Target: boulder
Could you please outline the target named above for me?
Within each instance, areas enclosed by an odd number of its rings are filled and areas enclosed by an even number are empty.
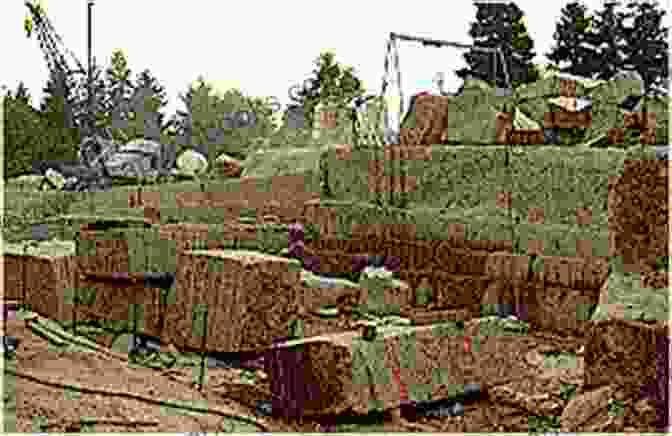
[[[155,141],[149,140],[142,138],[137,138],[127,142],[127,145],[122,146],[123,150],[127,152],[133,152],[153,154],[159,154],[163,145]]]
[[[358,331],[352,331],[311,337],[275,345],[269,352],[265,361],[274,396],[273,411],[284,416],[337,414],[349,410],[361,414],[376,410],[392,411],[409,402],[436,401],[465,394],[468,386],[477,384],[483,387],[496,386],[509,383],[515,379],[531,379],[540,370],[526,363],[525,356],[540,345],[540,340],[512,331],[499,320],[476,320],[467,323],[462,330],[454,323],[416,327],[407,327],[400,325],[375,325],[375,335],[371,338]],[[555,408],[550,404],[539,402],[533,413]]]
[[[207,159],[200,153],[196,151],[192,150],[185,150],[177,159],[177,166],[180,171],[188,174],[195,175],[204,173],[207,169],[208,165]]]
[[[127,144],[119,146],[106,157],[103,160],[105,167],[110,175],[114,176],[133,177],[139,177],[153,175],[163,168],[164,154],[164,146],[156,141],[147,140],[142,138],[138,138],[128,142]]]
[[[45,174],[46,179],[57,189],[62,190],[66,183],[66,178],[62,174],[51,168],[48,168]]]
[[[666,360],[667,349],[659,349],[659,343],[664,342],[664,337],[669,334],[667,325],[662,322],[646,322],[616,319],[594,321],[586,331],[584,386],[587,388],[610,384],[633,388],[638,388],[648,385],[655,385],[657,374],[656,359]]]
[[[663,430],[657,421],[658,419],[656,408],[651,399],[641,398],[636,394],[627,391],[614,384],[610,384],[586,390],[570,400],[560,416],[561,432],[589,432],[593,433],[610,432],[621,432],[628,428],[628,433],[641,432],[655,432]]]
[[[240,177],[243,170],[242,163],[238,160],[223,153],[215,159],[215,166],[223,176],[227,177]]]

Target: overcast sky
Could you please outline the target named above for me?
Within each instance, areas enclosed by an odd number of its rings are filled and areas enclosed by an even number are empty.
[[[170,113],[178,106],[177,97],[200,73],[223,89],[234,85],[248,95],[277,97],[282,104],[288,104],[287,89],[309,76],[314,60],[322,50],[333,49],[339,62],[354,66],[370,92],[380,92],[386,39],[391,31],[467,43],[472,43],[467,32],[477,10],[471,0],[416,0],[409,2],[346,0],[320,2],[304,0],[281,1],[261,0],[232,1],[212,0],[169,1],[163,0],[96,0],[93,10],[93,52],[99,63],[108,66],[112,50],[120,48],[125,51],[134,74],[148,67],[167,89]],[[0,37],[4,42],[3,65],[0,69],[0,84],[15,89],[21,79],[31,92],[33,104],[38,104],[48,74],[46,64],[36,38],[25,38],[23,23],[27,10],[23,0],[1,0]],[[454,90],[461,84],[452,71],[465,66],[462,56],[463,50],[425,47],[415,43],[400,43],[400,62],[405,93],[431,88],[432,78],[437,71],[445,71],[448,90]],[[42,0],[51,21],[66,46],[86,65],[86,0]],[[536,62],[548,62],[543,55],[551,48],[556,19],[566,0],[517,0],[518,4],[525,13],[528,30],[535,43]],[[600,7],[602,0],[584,1],[591,12]],[[669,12],[665,22],[669,26]]]

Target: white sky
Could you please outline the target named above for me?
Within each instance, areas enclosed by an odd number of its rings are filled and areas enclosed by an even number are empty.
[[[372,0],[321,2],[298,0],[287,2],[267,0],[226,1],[96,0],[93,10],[93,54],[105,68],[114,49],[121,48],[126,52],[133,75],[148,67],[168,91],[168,114],[179,106],[177,97],[200,73],[223,88],[235,86],[248,95],[277,97],[283,105],[289,103],[287,88],[309,77],[314,60],[322,50],[333,49],[339,62],[354,66],[370,92],[380,92],[386,39],[391,31],[472,44],[467,32],[477,10],[471,0],[415,0],[409,3]],[[27,11],[23,0],[1,0],[0,40],[7,42],[0,74],[0,86],[5,85],[14,90],[22,79],[30,91],[33,104],[38,105],[48,74],[46,64],[36,38],[25,38],[23,21]],[[416,43],[400,43],[400,63],[405,93],[432,88],[432,78],[437,71],[445,71],[448,90],[455,90],[461,83],[452,71],[465,66],[461,49],[424,47]],[[86,41],[86,0],[43,0],[48,16],[66,46],[87,66]],[[536,62],[548,62],[543,55],[550,49],[557,16],[567,0],[518,0],[517,4],[526,14],[528,31],[535,42]],[[583,1],[591,12],[600,7],[602,0]],[[669,11],[664,25],[670,26]]]

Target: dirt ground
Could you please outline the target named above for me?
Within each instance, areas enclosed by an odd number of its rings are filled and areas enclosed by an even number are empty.
[[[465,406],[464,416],[407,421],[396,411],[381,416],[355,417],[323,417],[318,420],[305,419],[301,422],[291,422],[260,415],[255,406],[259,400],[271,400],[270,383],[264,372],[257,370],[254,384],[246,382],[240,369],[226,368],[209,368],[207,383],[200,392],[195,382],[198,368],[158,370],[130,364],[126,354],[82,349],[66,351],[33,332],[23,320],[9,319],[6,334],[19,338],[20,342],[14,358],[5,360],[4,395],[6,432],[206,432],[376,432],[454,432],[511,431],[527,429],[529,416],[517,406],[507,407],[498,399],[486,398]],[[526,357],[530,365],[541,366],[537,380],[523,380],[501,388],[498,395],[511,398],[511,391],[524,392],[531,399],[548,397],[550,393],[559,392],[561,383],[573,383],[581,390],[583,366],[580,355],[577,364],[562,368],[544,368],[543,356],[537,354]],[[181,404],[197,410],[178,409]]]

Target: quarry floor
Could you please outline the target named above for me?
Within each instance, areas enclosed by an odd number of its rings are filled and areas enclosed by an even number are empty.
[[[20,342],[14,354],[5,356],[4,395],[6,432],[285,432],[377,432],[451,432],[510,431],[523,425],[520,416],[513,416],[508,424],[501,419],[502,411],[494,412],[495,404],[487,401],[466,404],[463,416],[420,419],[410,423],[395,411],[382,415],[362,417],[334,417],[291,422],[263,415],[258,411],[257,402],[271,399],[270,382],[262,370],[257,370],[251,383],[244,370],[232,368],[209,368],[204,389],[198,390],[198,368],[179,368],[159,370],[131,364],[123,353],[57,347],[30,329],[23,319],[6,320],[6,335],[17,337]],[[544,368],[540,362],[539,380],[522,380],[519,388],[533,395],[535,391],[569,380],[581,389],[583,366],[582,358],[578,355],[577,364],[561,369]],[[170,405],[194,405],[198,410],[184,410]]]

